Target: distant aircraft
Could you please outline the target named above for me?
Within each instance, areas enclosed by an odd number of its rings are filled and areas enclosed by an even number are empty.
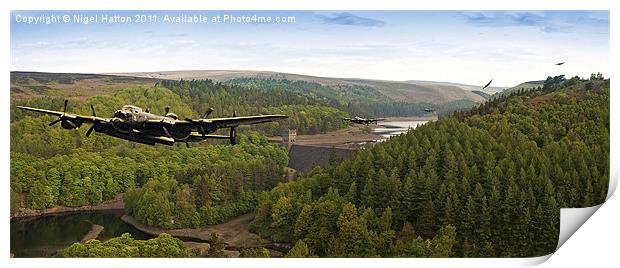
[[[358,124],[362,124],[366,125],[373,124],[373,123],[377,125],[378,121],[383,121],[386,119],[384,118],[373,118],[367,119],[369,118],[365,118],[357,117],[357,116],[353,118],[344,118],[345,121],[347,121]]]
[[[559,66],[560,65],[566,64],[565,63],[565,62],[561,62],[559,63],[554,64]]]
[[[275,120],[289,118],[285,115],[264,115],[237,117],[235,112],[230,118],[206,118],[214,109],[209,109],[203,118],[179,120],[177,115],[169,112],[169,107],[165,107],[165,116],[153,114],[131,105],[126,105],[115,112],[113,118],[105,118],[97,117],[93,106],[91,104],[92,116],[88,116],[66,113],[68,100],[65,100],[63,112],[20,106],[16,108],[52,115],[61,117],[50,123],[49,127],[59,122],[64,129],[78,129],[83,123],[92,124],[85,134],[88,138],[93,130],[111,136],[135,142],[151,145],[159,144],[172,145],[176,142],[185,142],[189,148],[189,142],[197,142],[209,139],[229,139],[232,145],[236,145],[236,129],[239,125],[263,123]],[[230,135],[214,135],[210,134],[221,128],[230,128]]]
[[[484,90],[485,89],[492,83],[493,79],[492,79],[481,89]]]

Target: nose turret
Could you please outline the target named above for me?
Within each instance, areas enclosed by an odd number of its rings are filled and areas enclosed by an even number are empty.
[[[123,111],[122,110],[118,110],[114,113],[114,117],[116,118],[120,118],[123,119],[127,118],[127,114]]]

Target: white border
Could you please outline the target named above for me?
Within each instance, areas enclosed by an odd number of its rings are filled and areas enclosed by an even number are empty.
[[[9,130],[8,109],[9,105],[10,37],[9,10],[80,9],[124,9],[145,10],[168,9],[181,10],[185,9],[272,10],[391,10],[399,9],[424,10],[482,10],[486,9],[509,10],[533,10],[558,9],[573,10],[588,9],[611,10],[611,42],[610,49],[613,57],[610,62],[612,71],[611,76],[616,76],[618,69],[612,47],[617,46],[618,27],[617,18],[618,10],[611,6],[614,1],[594,0],[589,1],[577,0],[551,1],[537,0],[503,1],[481,0],[460,1],[438,0],[417,2],[401,0],[392,1],[310,0],[285,1],[281,0],[252,0],[206,1],[196,0],[174,1],[138,0],[127,1],[101,0],[82,1],[78,0],[34,1],[10,1],[3,10],[6,17],[0,21],[4,37],[2,57],[7,67],[0,75],[6,90],[2,97],[4,112],[0,118],[0,122],[4,127],[0,141],[3,149],[0,153],[2,170],[5,174],[2,189],[6,195],[1,201],[5,220],[0,221],[5,235],[0,250],[6,256],[1,260],[4,264],[29,267],[36,266],[56,267],[81,266],[95,267],[124,266],[175,267],[179,265],[225,267],[235,267],[251,265],[253,267],[287,267],[344,266],[367,267],[387,266],[410,267],[414,266],[431,267],[442,267],[447,266],[470,267],[525,266],[535,265],[544,261],[550,256],[520,259],[331,259],[294,260],[286,259],[277,260],[263,259],[194,259],[186,260],[164,259],[107,259],[103,260],[85,259],[9,259],[9,218],[8,190],[9,156]],[[611,263],[617,263],[617,246],[618,232],[617,228],[619,203],[616,197],[611,199],[593,216],[592,225],[586,224],[583,231],[567,242],[546,265],[556,267],[571,266],[580,262],[584,266],[604,259]],[[618,143],[611,140],[611,163],[612,185],[610,193],[614,190],[618,177]],[[611,137],[618,136],[618,109],[611,105]],[[612,80],[612,100],[617,100],[616,85]],[[602,239],[610,236],[616,240]]]

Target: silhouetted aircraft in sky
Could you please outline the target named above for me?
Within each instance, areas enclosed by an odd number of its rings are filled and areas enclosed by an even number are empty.
[[[493,79],[491,79],[482,89],[482,90],[485,89],[492,83]]]

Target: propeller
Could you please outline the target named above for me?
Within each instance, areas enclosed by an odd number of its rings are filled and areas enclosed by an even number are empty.
[[[66,114],[68,102],[68,100],[64,100],[64,104],[62,114],[59,116],[60,118],[50,123],[49,126],[53,126],[59,122],[61,122],[61,126],[66,129],[78,129],[82,124],[82,122],[78,121],[71,121],[76,119],[75,118],[74,116],[68,115]]]
[[[206,132],[203,126],[201,125],[199,125],[198,128],[200,134],[202,134],[203,139],[205,138],[206,134]]]
[[[87,130],[86,135],[86,137],[89,137],[94,129],[96,124],[98,123],[95,123],[97,122],[93,123],[91,127]],[[95,117],[96,117],[96,113],[93,105],[91,104],[90,106],[92,111],[92,115]]]
[[[63,120],[61,119],[63,118],[60,118],[54,121],[47,125],[52,126],[57,123]]]
[[[162,126],[162,128],[166,137],[172,137],[172,135],[171,134],[166,126]],[[167,116],[170,110],[170,107],[168,106],[167,105],[164,109],[165,114],[163,115]],[[164,122],[164,118],[163,117],[161,121],[162,123]]]
[[[206,118],[215,110],[213,109],[215,108],[209,107],[205,114],[201,117]]]
[[[94,124],[87,130],[86,135],[86,137],[89,137],[94,129],[95,125]]]
[[[230,128],[230,142],[233,146],[237,144],[236,137],[236,126]],[[233,111],[233,115],[232,116],[233,118],[236,117],[236,111]]]
[[[64,102],[63,114],[60,117],[60,118],[50,123],[49,126],[52,126],[61,121],[62,121],[64,116],[66,112],[68,102],[69,101],[65,99]]]
[[[236,137],[236,127],[231,127],[230,132],[230,141],[231,145],[235,145],[237,144]]]
[[[73,129],[77,129],[78,127],[77,125],[69,120],[64,120],[64,122],[65,122]],[[61,124],[62,126],[62,123]]]

